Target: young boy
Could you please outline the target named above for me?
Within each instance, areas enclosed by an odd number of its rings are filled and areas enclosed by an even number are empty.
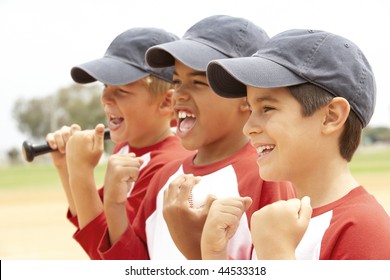
[[[190,152],[184,149],[180,143],[179,138],[172,133],[170,123],[173,116],[172,89],[171,85],[173,69],[153,69],[145,63],[145,54],[147,49],[157,44],[169,42],[176,40],[176,36],[161,29],[153,28],[132,28],[118,35],[109,46],[104,57],[72,68],[71,73],[73,80],[79,83],[88,83],[98,81],[105,85],[101,100],[107,117],[111,138],[117,144],[112,155],[109,159],[104,184],[105,197],[109,186],[115,182],[111,168],[118,168],[130,178],[122,182],[126,187],[123,200],[116,202],[122,204],[125,210],[121,213],[124,225],[131,224],[145,194],[147,185],[158,169],[171,161],[188,155]],[[53,160],[63,183],[69,204],[68,218],[79,228],[74,237],[91,259],[100,259],[97,248],[101,238],[110,220],[105,218],[103,210],[103,187],[97,193],[93,172],[103,152],[103,139],[104,125],[98,125],[95,130],[79,132],[80,127],[73,125],[48,135],[47,139],[52,148],[58,148],[61,153],[53,153]],[[141,168],[137,180],[132,170]]]
[[[110,242],[112,228],[109,226],[100,248],[103,258],[114,259],[184,259],[182,258],[200,259],[200,237],[210,201],[205,198],[210,194],[216,197],[235,196],[249,196],[253,198],[253,207],[249,209],[240,222],[239,233],[235,235],[230,243],[230,254],[238,259],[250,259],[252,251],[248,218],[256,210],[267,204],[280,199],[287,199],[295,195],[290,183],[274,183],[262,181],[258,176],[255,162],[256,152],[250,145],[247,138],[242,133],[242,128],[249,115],[245,99],[231,100],[219,97],[210,90],[206,77],[206,66],[212,59],[247,56],[251,55],[267,41],[268,37],[264,31],[246,19],[220,15],[204,18],[191,27],[180,40],[155,46],[148,50],[146,57],[148,63],[154,67],[175,67],[173,83],[175,90],[174,95],[177,120],[177,134],[186,149],[197,151],[196,156],[192,155],[182,160],[170,163],[160,170],[152,180],[141,209],[133,223],[116,243]],[[121,211],[113,201],[122,199],[123,192],[117,189],[118,195],[105,202],[106,215],[113,215],[112,220],[120,217],[109,209]]]
[[[370,66],[361,50],[352,42],[342,37],[327,32],[310,30],[289,30],[270,39],[264,47],[251,57],[227,60],[220,60],[210,63],[207,70],[210,85],[217,94],[229,98],[246,96],[252,112],[244,128],[244,132],[258,152],[259,175],[265,180],[289,180],[294,184],[299,198],[272,204],[254,213],[251,219],[251,233],[258,259],[390,259],[390,218],[383,208],[354,178],[349,170],[348,165],[359,144],[362,128],[368,124],[374,111],[376,93],[374,76]],[[226,200],[213,203],[202,236],[202,255],[204,259],[225,258],[229,231],[234,227],[235,221],[221,212],[221,208],[236,217],[241,215],[243,203],[235,201],[232,205]]]

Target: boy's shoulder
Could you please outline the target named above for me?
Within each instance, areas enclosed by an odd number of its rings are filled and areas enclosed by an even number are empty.
[[[354,189],[341,200],[339,205],[334,208],[333,215],[334,224],[341,228],[346,232],[354,232],[362,236],[367,236],[367,237],[379,234],[378,230],[389,237],[387,239],[390,243],[390,217],[381,204],[376,200],[374,196],[369,193],[361,186]]]
[[[341,203],[340,207],[342,210],[352,214],[353,213],[356,215],[363,216],[367,215],[369,216],[373,214],[373,212],[385,214],[390,220],[390,218],[381,204],[377,201],[375,197],[366,190],[362,185],[353,189],[341,200],[344,203]]]
[[[388,214],[378,201],[362,187],[358,187],[352,191],[350,200],[343,206],[339,206],[339,211],[335,211],[334,215],[334,219],[340,221],[337,223],[335,222],[333,227],[330,228],[330,232],[334,230],[339,233],[337,239],[339,244],[336,247],[335,253],[339,252],[348,258],[353,259],[390,259],[390,218]]]
[[[317,248],[321,248],[319,258],[322,259],[377,259],[390,258],[390,217],[376,199],[361,186],[354,189],[342,198],[327,205],[313,209],[313,215],[306,233],[301,244],[300,252],[306,252],[313,253],[315,249],[312,247],[314,239],[318,241]]]
[[[334,220],[340,221],[345,220],[349,220],[351,221],[356,220],[360,221],[364,219],[373,220],[373,216],[379,216],[389,220],[390,223],[390,216],[386,212],[382,205],[377,201],[375,197],[368,192],[363,186],[358,186],[350,191],[350,192],[341,198],[324,206],[318,207],[320,208],[313,209],[313,217],[321,216],[323,214],[331,212]]]

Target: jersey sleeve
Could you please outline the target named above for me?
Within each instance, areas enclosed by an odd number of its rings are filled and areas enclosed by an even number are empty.
[[[100,255],[97,249],[100,243],[102,237],[107,226],[105,218],[104,212],[99,215],[82,229],[78,229],[73,236],[73,237],[79,244],[92,260],[97,260],[101,259]]]
[[[133,227],[130,224],[127,229],[116,243],[111,246],[110,242],[108,229],[106,229],[104,233],[100,243],[98,249],[101,259],[108,260],[145,260],[149,259],[147,248],[145,241],[140,238],[135,232]]]
[[[322,243],[321,254],[320,259],[349,260],[390,260],[390,218],[383,208],[377,203],[372,202],[368,207],[358,207],[349,209],[349,212],[339,213],[335,211],[331,225],[325,234],[324,239],[327,241]]]

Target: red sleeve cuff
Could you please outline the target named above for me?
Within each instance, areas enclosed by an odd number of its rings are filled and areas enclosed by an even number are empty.
[[[100,243],[102,237],[107,227],[107,224],[105,218],[104,211],[93,220],[83,228],[76,231],[73,237],[80,245],[88,255],[92,259],[101,259],[98,251],[98,247]]]
[[[73,216],[72,215],[70,212],[69,207],[67,211],[66,217],[70,223],[71,223],[77,228],[79,228],[78,220],[77,215]]]
[[[125,232],[124,232],[119,240],[112,245],[110,241],[108,228],[104,233],[99,246],[98,249],[101,259],[106,260],[145,260],[149,259],[148,253],[146,247],[139,243],[140,241],[134,237],[134,233],[130,225]]]

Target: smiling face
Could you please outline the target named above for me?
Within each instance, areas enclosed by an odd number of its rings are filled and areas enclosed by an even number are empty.
[[[191,150],[198,150],[198,156],[207,155],[209,159],[213,157],[223,157],[236,151],[239,144],[242,148],[242,144],[246,138],[242,133],[242,128],[248,116],[248,111],[241,109],[242,99],[229,99],[223,98],[214,93],[209,86],[205,72],[200,72],[186,66],[178,61],[176,61],[173,82],[175,90],[174,97],[175,104],[174,108],[177,119],[177,135],[182,139],[182,143],[185,148]]]
[[[315,166],[318,161],[319,149],[321,149],[321,135],[320,124],[322,121],[321,110],[308,117],[303,116],[301,107],[297,100],[292,96],[288,88],[278,88],[270,89],[255,88],[247,86],[247,100],[251,110],[251,114],[247,122],[244,127],[244,132],[251,140],[252,145],[258,150],[258,162],[260,175],[264,180],[275,181],[289,181],[294,182],[298,178],[304,178]]]
[[[127,142],[134,147],[143,147],[149,145],[148,141],[155,138],[156,130],[161,124],[157,121],[161,116],[159,109],[160,99],[156,97],[154,99],[143,80],[139,80],[130,84],[119,86],[105,85],[104,91],[101,99],[108,122],[108,126],[110,129],[111,139],[116,143],[123,142]]]

